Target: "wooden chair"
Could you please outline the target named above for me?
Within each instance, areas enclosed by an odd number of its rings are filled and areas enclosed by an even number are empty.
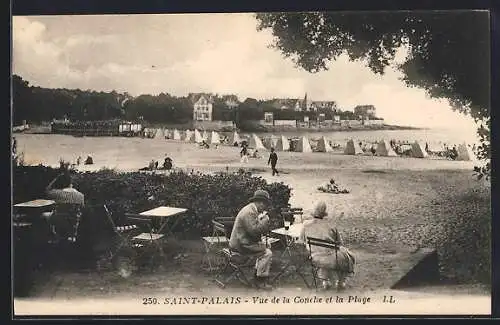
[[[62,204],[57,204],[52,215],[50,217],[51,228],[55,235],[59,237],[59,241],[62,240],[67,243],[76,243],[78,239],[79,228],[83,212],[81,206],[76,204],[68,204],[64,203]]]
[[[215,255],[217,249],[228,247],[229,239],[227,235],[227,230],[226,225],[218,220],[212,220],[212,224],[213,230],[211,236],[201,237],[204,245],[204,254],[202,258],[202,268],[205,270],[210,272],[218,269]],[[207,268],[205,266],[208,264]]]
[[[125,216],[128,222],[136,225],[142,231],[140,234],[133,236],[130,240],[133,248],[140,249],[144,250],[144,252],[149,251],[149,249],[153,249],[159,252],[161,257],[163,257],[164,253],[162,245],[162,241],[165,236],[163,234],[154,232],[153,220],[149,217],[138,214],[125,213]],[[153,261],[157,254],[151,254],[150,259],[150,266],[153,267]]]
[[[107,247],[106,258],[109,261],[113,261],[115,257],[119,254],[122,249],[131,245],[130,240],[135,233],[139,232],[139,227],[133,223],[129,223],[118,225],[114,221],[112,213],[109,209],[105,203],[103,209],[107,218],[107,220],[111,226],[112,232],[115,238],[112,245]]]
[[[313,278],[313,282],[316,289],[318,289],[318,280],[325,280],[318,278],[318,274],[319,266],[316,265],[312,259],[311,255],[312,249],[311,251],[312,246],[316,246],[325,248],[333,250],[335,252],[336,264],[337,266],[337,255],[340,248],[340,244],[332,241],[321,239],[313,237],[307,237],[306,239],[309,250],[309,260],[311,264],[312,274]]]

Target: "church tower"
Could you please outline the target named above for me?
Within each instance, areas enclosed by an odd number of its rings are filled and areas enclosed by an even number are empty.
[[[306,91],[303,102],[303,108],[302,106],[303,111],[307,111],[308,109],[307,94],[307,93]]]

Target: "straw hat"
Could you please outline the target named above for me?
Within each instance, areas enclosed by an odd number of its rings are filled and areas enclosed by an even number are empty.
[[[252,198],[250,198],[250,202],[259,201],[263,201],[269,204],[271,201],[270,196],[268,192],[264,190],[256,190]]]
[[[327,210],[327,206],[325,202],[323,201],[318,201],[314,206],[311,214],[314,218],[318,218],[321,219],[328,215]]]

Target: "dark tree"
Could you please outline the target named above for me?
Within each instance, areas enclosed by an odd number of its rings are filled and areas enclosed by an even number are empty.
[[[403,72],[403,79],[408,86],[423,88],[432,98],[447,98],[454,109],[471,116],[476,122],[481,121],[484,126],[478,130],[482,143],[478,151],[478,158],[488,160],[490,156],[490,50],[489,13],[484,11],[459,11],[447,12],[399,11],[397,12],[335,12],[291,13],[260,13],[256,15],[259,22],[258,30],[270,29],[275,37],[274,47],[280,50],[284,56],[292,58],[297,65],[310,72],[315,72],[327,69],[329,61],[334,60],[342,54],[347,54],[351,61],[363,61],[374,73],[383,74],[387,66],[393,66]],[[408,56],[403,64],[394,63],[395,54],[402,45],[408,47]],[[489,175],[489,161],[484,171]]]

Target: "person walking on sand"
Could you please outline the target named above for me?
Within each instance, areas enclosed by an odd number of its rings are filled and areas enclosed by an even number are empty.
[[[318,277],[322,282],[322,286],[323,290],[327,290],[332,287],[331,274],[335,271],[337,279],[334,285],[338,291],[345,289],[346,285],[346,280],[348,276],[354,273],[355,258],[352,254],[344,245],[340,233],[334,224],[331,219],[327,218],[327,204],[323,201],[318,201],[314,206],[312,214],[313,219],[304,221],[304,225],[299,238],[301,242],[307,245],[306,237],[311,237],[329,241],[337,244],[339,248],[337,250],[316,246],[310,246],[312,262],[318,267]]]
[[[276,166],[278,159],[278,157],[275,151],[274,152],[274,148],[270,148],[271,152],[268,161],[268,165],[271,164],[272,172],[272,176],[276,175],[279,176],[279,172],[277,171]]]

